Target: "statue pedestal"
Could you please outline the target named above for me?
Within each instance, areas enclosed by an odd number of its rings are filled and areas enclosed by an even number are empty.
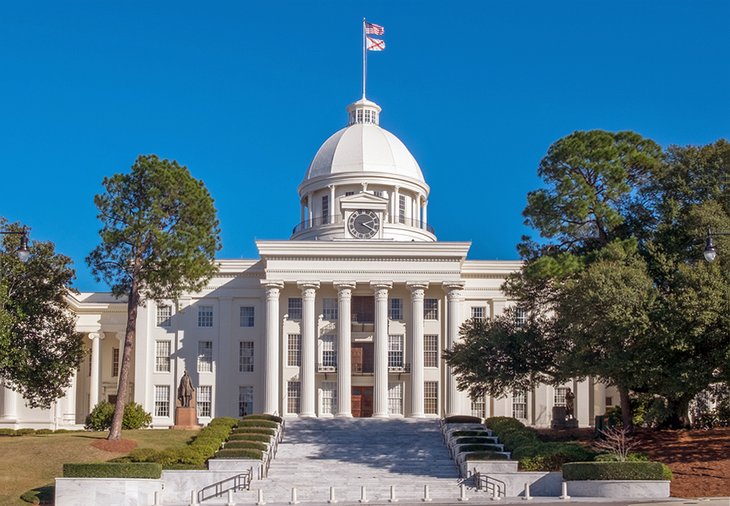
[[[192,407],[176,407],[175,416],[175,424],[172,429],[186,430],[197,429],[201,427],[198,423],[197,418],[196,408]]]

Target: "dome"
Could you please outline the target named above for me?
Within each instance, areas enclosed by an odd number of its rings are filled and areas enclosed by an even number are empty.
[[[379,118],[380,106],[366,99],[362,99],[348,106],[349,125],[337,132],[327,139],[317,152],[308,169],[305,180],[333,174],[358,172],[367,173],[383,173],[412,178],[425,183],[420,167],[411,153],[396,136],[379,126]]]

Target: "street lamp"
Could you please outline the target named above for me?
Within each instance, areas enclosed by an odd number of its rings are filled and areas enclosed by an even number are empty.
[[[16,253],[21,262],[27,262],[30,256],[28,231],[27,227],[23,227],[20,231],[12,230],[0,230],[0,234],[5,235],[20,235],[20,245]]]
[[[708,227],[705,244],[705,248],[703,253],[706,261],[711,263],[715,260],[717,256],[717,252],[713,241],[713,237],[722,236],[726,236],[730,235],[730,232],[714,232]]]

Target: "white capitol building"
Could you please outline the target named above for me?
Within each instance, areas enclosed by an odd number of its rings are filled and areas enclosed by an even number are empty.
[[[508,274],[520,268],[520,261],[467,260],[469,242],[439,242],[427,218],[429,187],[416,160],[397,137],[380,127],[380,106],[363,98],[347,107],[348,125],[328,138],[318,150],[298,188],[301,207],[299,222],[288,240],[257,241],[258,260],[218,260],[219,271],[204,290],[161,305],[150,303],[139,310],[129,397],[153,415],[153,427],[174,426],[177,384],[186,369],[196,387],[198,422],[205,425],[213,416],[238,416],[258,412],[307,417],[438,417],[453,414],[514,416],[533,426],[549,426],[553,406],[563,404],[568,387],[575,393],[575,415],[581,426],[589,425],[617,397],[602,384],[589,379],[569,382],[558,388],[547,386],[502,397],[473,401],[459,391],[440,352],[459,339],[459,325],[468,318],[493,318],[511,303],[499,289]],[[99,400],[115,400],[127,305],[106,293],[83,293],[70,296],[78,331],[87,334],[89,350],[64,398],[58,399],[49,410],[29,409],[19,395],[7,388],[1,389],[0,427],[68,428],[78,426]]]

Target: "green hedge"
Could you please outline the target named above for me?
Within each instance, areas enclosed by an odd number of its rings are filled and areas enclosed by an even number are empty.
[[[250,449],[255,449],[259,450],[264,451],[268,450],[268,445],[264,443],[252,441],[230,441],[225,444],[224,449],[241,449],[245,448]]]
[[[498,432],[508,428],[525,428],[524,424],[515,418],[509,417],[497,416],[499,417],[492,417],[485,419],[485,423],[486,427],[494,431],[494,432]]]
[[[139,478],[158,479],[161,477],[162,467],[160,464],[152,463],[86,463],[82,464],[72,463],[63,464],[63,477],[91,478]]]
[[[270,436],[274,436],[277,430],[268,428],[248,427],[243,427],[241,428],[237,428],[233,430],[232,434],[240,434],[244,433],[249,434],[261,434]]]
[[[238,423],[238,427],[253,427],[264,428],[277,429],[280,425],[276,422],[266,420],[256,419],[252,419],[250,420],[244,420]]]
[[[596,480],[672,480],[671,472],[668,467],[661,463],[657,462],[575,462],[564,464],[562,470],[564,480],[569,481]]]
[[[470,444],[464,445],[458,448],[459,453],[472,452],[493,452],[500,451],[499,448],[492,444]]]
[[[209,426],[225,426],[230,428],[234,428],[239,424],[239,420],[235,418],[229,417],[216,417],[210,421]]]
[[[267,443],[271,442],[271,437],[266,435],[258,434],[236,433],[238,434],[231,434],[228,441],[244,440],[251,441],[255,441]]]
[[[228,449],[224,448],[215,453],[215,457],[225,459],[254,459],[261,460],[263,456],[263,452],[261,450],[253,449]]]
[[[243,417],[242,420],[246,421],[247,420],[265,420],[275,422],[279,424],[283,423],[283,418],[275,415],[265,414],[254,414],[248,415]]]
[[[475,436],[468,437],[458,437],[454,438],[454,444],[494,444],[493,438],[488,436],[483,437]]]
[[[465,455],[465,460],[509,460],[507,456],[503,454],[490,451],[479,451],[475,452],[467,452]]]
[[[451,437],[464,437],[483,436],[487,436],[489,432],[485,429],[480,430],[460,430],[454,431],[450,433]]]
[[[482,423],[482,419],[478,417],[463,415],[456,415],[452,416],[444,418],[444,423],[473,423],[480,424]]]

